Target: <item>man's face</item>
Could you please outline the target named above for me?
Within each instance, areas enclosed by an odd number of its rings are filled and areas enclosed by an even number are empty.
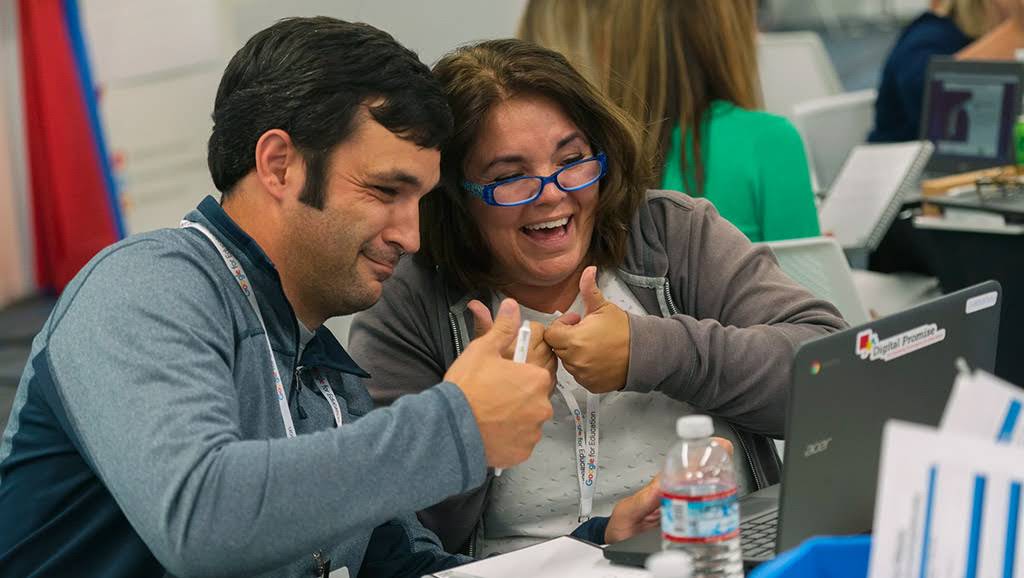
[[[322,211],[294,199],[288,203],[285,214],[285,240],[291,272],[308,308],[327,317],[349,314],[369,308],[380,298],[383,281],[391,276],[401,254],[416,252],[419,248],[418,205],[421,197],[436,187],[439,180],[440,152],[435,149],[425,149],[396,135],[366,115],[349,138],[335,148],[328,162],[325,181],[325,201]]]

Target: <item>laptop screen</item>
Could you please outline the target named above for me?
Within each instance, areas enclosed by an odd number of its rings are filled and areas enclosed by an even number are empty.
[[[934,155],[967,169],[1012,163],[1015,154],[1012,142],[1012,135],[1021,96],[1019,74],[1013,74],[971,70],[969,61],[949,67],[933,69],[926,86],[926,101],[929,105],[921,135],[935,145]]]

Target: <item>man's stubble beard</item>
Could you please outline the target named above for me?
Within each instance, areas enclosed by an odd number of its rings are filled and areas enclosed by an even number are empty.
[[[289,268],[299,274],[302,285],[299,289],[310,308],[326,318],[352,314],[370,308],[379,298],[379,290],[374,289],[375,281],[367,281],[365,276],[360,274],[360,254],[365,246],[365,242],[354,248],[356,233],[350,229],[341,232],[325,231],[320,223],[300,222],[296,219],[288,232],[289,259],[294,260],[296,266]]]

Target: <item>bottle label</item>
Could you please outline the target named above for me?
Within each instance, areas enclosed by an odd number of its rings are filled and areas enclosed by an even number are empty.
[[[682,543],[713,543],[729,540],[739,535],[739,510],[736,488],[725,491],[695,496],[681,495],[663,491],[661,497],[662,535],[665,540]]]

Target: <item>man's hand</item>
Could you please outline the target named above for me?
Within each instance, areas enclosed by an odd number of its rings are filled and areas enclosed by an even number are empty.
[[[541,438],[542,424],[553,416],[553,410],[549,399],[554,383],[552,372],[529,363],[517,364],[503,357],[503,352],[513,345],[518,331],[520,315],[517,303],[510,298],[502,302],[498,315],[487,333],[473,340],[447,371],[444,379],[457,385],[466,397],[479,427],[488,465],[498,468],[510,467],[525,461]]]
[[[660,493],[657,475],[653,480],[636,493],[621,500],[615,505],[605,532],[605,543],[611,544],[624,540],[650,529],[658,526],[660,522]]]
[[[531,338],[526,362],[549,370],[553,376],[557,368],[557,359],[550,347],[544,340],[545,327],[536,322],[531,322]],[[489,332],[493,325],[490,312],[484,304],[477,300],[473,300],[468,303],[468,307],[474,315],[474,335],[478,337]],[[515,347],[515,339],[501,353],[507,359],[512,359]]]
[[[595,266],[585,268],[580,280],[580,289],[585,307],[585,316],[581,319],[576,313],[569,313],[552,323],[544,333],[544,338],[567,370],[579,384],[594,393],[603,393],[620,389],[625,385],[629,365],[630,331],[628,315],[620,308],[605,300],[597,286]]]

